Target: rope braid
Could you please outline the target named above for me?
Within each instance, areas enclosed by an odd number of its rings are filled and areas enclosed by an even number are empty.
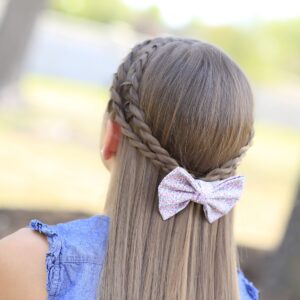
[[[179,166],[178,162],[170,156],[169,152],[163,148],[157,138],[154,137],[151,129],[145,121],[145,117],[144,113],[139,107],[139,85],[145,68],[151,55],[160,47],[172,42],[181,41],[190,44],[199,42],[191,39],[189,40],[177,38],[155,38],[157,39],[147,40],[135,46],[127,56],[114,75],[112,85],[110,89],[111,96],[107,106],[107,110],[113,120],[115,120],[121,127],[122,134],[127,137],[130,145],[138,150],[142,155],[151,160],[154,165],[167,173]],[[200,178],[207,181],[211,181],[223,179],[233,175],[242,158],[251,146],[254,134],[254,130],[252,129],[246,145],[241,148],[237,156],[219,167],[212,170]],[[192,176],[197,177],[197,175],[191,170],[187,170]]]
[[[218,180],[227,178],[234,175],[237,168],[248,149],[252,146],[253,142],[253,138],[255,133],[254,129],[252,128],[251,132],[250,132],[247,144],[240,149],[238,155],[234,158],[228,161],[221,166],[221,167],[213,169],[213,170],[206,174],[204,178],[205,180],[210,181]]]

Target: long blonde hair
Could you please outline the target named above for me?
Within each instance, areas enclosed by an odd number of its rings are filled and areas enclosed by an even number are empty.
[[[195,177],[208,181],[225,178],[234,175],[241,158],[249,147],[253,136],[253,99],[251,89],[245,76],[238,66],[225,54],[214,46],[197,40],[167,37],[148,40],[135,46],[122,63],[115,74],[111,88],[111,97],[107,107],[107,116],[121,125],[122,132],[106,200],[105,212],[110,218],[107,253],[99,282],[98,299],[105,300],[186,300],[234,300],[239,299],[236,246],[233,235],[233,211],[211,224],[205,218],[202,206],[192,202],[182,211],[164,222],[158,211],[157,187],[162,178],[177,166],[182,166]]]

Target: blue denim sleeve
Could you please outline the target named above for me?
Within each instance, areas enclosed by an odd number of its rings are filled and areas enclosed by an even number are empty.
[[[36,219],[31,220],[28,227],[43,234],[47,237],[49,248],[45,258],[46,264],[46,288],[48,295],[47,300],[63,300],[86,299],[96,299],[97,286],[105,256],[109,221],[107,216],[101,216],[94,216],[89,218],[70,221],[53,225],[46,224]]]
[[[238,271],[238,281],[240,293],[240,296],[241,300],[259,300],[259,293],[258,289],[254,286],[254,284],[247,279],[244,274],[239,268]]]
[[[62,244],[61,240],[57,233],[52,229],[50,225],[45,224],[38,220],[34,219],[30,223],[28,227],[43,234],[47,237],[48,243],[49,248],[45,258],[46,262],[46,287],[49,297],[57,295],[59,290],[59,286],[61,282],[60,273],[61,275],[60,268],[60,256]]]

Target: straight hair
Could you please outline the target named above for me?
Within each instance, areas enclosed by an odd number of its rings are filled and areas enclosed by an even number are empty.
[[[233,209],[226,215],[211,224],[206,219],[201,205],[190,202],[186,208],[171,218],[164,221],[158,211],[158,186],[163,177],[177,166],[183,167],[194,177],[209,181],[223,179],[234,175],[242,157],[250,146],[253,135],[253,98],[251,88],[245,75],[231,58],[215,46],[196,40],[169,37],[149,40],[135,46],[125,59],[114,75],[111,91],[111,95],[104,118],[110,118],[121,125],[121,136],[108,190],[104,213],[110,217],[107,251],[98,287],[98,300],[199,300],[239,300],[237,274],[238,262],[236,246],[233,234]]]

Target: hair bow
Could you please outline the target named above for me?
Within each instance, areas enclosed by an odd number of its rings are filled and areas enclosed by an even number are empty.
[[[240,198],[244,182],[244,176],[234,176],[221,180],[209,182],[199,179],[194,179],[191,174],[188,173],[187,170],[181,167],[176,167],[162,179],[158,187],[159,206],[159,210],[162,217],[165,220],[173,216],[185,208],[189,203],[191,201],[202,204],[205,215],[209,222],[211,223],[218,219],[229,212]]]

